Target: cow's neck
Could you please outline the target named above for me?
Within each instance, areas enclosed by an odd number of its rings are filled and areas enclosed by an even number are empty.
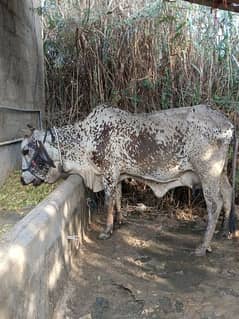
[[[80,148],[83,137],[83,133],[81,129],[81,126],[78,124],[76,128],[74,125],[70,125],[60,128],[56,129],[56,139],[55,144],[58,150],[58,159],[62,166],[63,171],[67,172],[76,173],[77,171],[77,159],[73,156],[80,153]]]
[[[79,141],[79,130],[74,127],[74,125],[68,125],[61,128],[57,128],[56,131],[57,137],[59,141],[60,148],[63,153],[64,149],[68,149],[71,145],[73,145]]]
[[[42,141],[50,157],[56,164],[58,163],[62,166],[61,169],[68,173],[75,173],[79,170],[77,169],[78,161],[74,159],[74,154],[80,154],[81,143],[84,137],[83,131],[79,123],[76,127],[73,125],[69,125],[59,128],[52,128],[51,130],[54,136],[54,139],[49,132],[43,131],[39,132],[39,135],[35,137]]]

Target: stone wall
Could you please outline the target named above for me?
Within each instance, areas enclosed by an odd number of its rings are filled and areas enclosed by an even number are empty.
[[[86,204],[85,189],[82,180],[79,176],[71,176],[66,180],[60,186],[18,223],[13,228],[0,242],[0,319],[51,319],[57,303],[62,295],[67,284],[75,258],[79,259],[78,250],[84,242],[84,236],[88,222],[88,212]]]
[[[0,185],[11,170],[19,164],[19,142],[17,142],[22,136],[21,130],[29,123],[39,127],[39,112],[36,110],[43,110],[44,102],[43,58],[43,51],[41,29],[41,22],[36,9],[40,1],[26,0],[0,0]]]

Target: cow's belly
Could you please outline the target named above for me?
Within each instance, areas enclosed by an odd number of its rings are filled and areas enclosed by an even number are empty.
[[[139,181],[143,182],[151,188],[156,196],[160,198],[161,197],[165,194],[171,189],[182,186],[186,186],[192,188],[197,185],[201,185],[200,180],[198,176],[192,171],[185,171],[187,172],[182,172],[176,177],[162,180],[162,178],[160,178],[156,179],[154,175],[153,177],[147,176],[138,176],[125,174],[121,175],[120,181],[121,179],[121,181],[128,177],[130,177],[134,178]]]
[[[125,169],[124,172],[125,175],[137,176],[142,178],[146,180],[149,180],[162,183],[166,183],[178,179],[178,177],[184,175],[186,171],[187,172],[193,172],[193,169],[191,165],[188,161],[184,161],[182,160],[175,163],[172,162],[170,163],[164,167],[157,165],[152,165],[151,163],[147,165],[132,165],[132,166]]]

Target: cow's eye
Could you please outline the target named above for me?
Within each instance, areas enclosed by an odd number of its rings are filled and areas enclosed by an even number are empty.
[[[24,156],[25,156],[29,154],[29,149],[25,149],[25,151],[23,148],[22,153]]]

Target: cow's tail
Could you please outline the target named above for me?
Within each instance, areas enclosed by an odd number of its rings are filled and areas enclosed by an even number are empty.
[[[230,234],[231,234],[235,233],[236,229],[236,219],[235,206],[236,188],[236,178],[237,160],[238,146],[239,140],[238,142],[238,137],[236,133],[236,124],[235,127],[233,137],[233,150],[232,169],[232,201],[231,210],[229,218],[229,230]]]

